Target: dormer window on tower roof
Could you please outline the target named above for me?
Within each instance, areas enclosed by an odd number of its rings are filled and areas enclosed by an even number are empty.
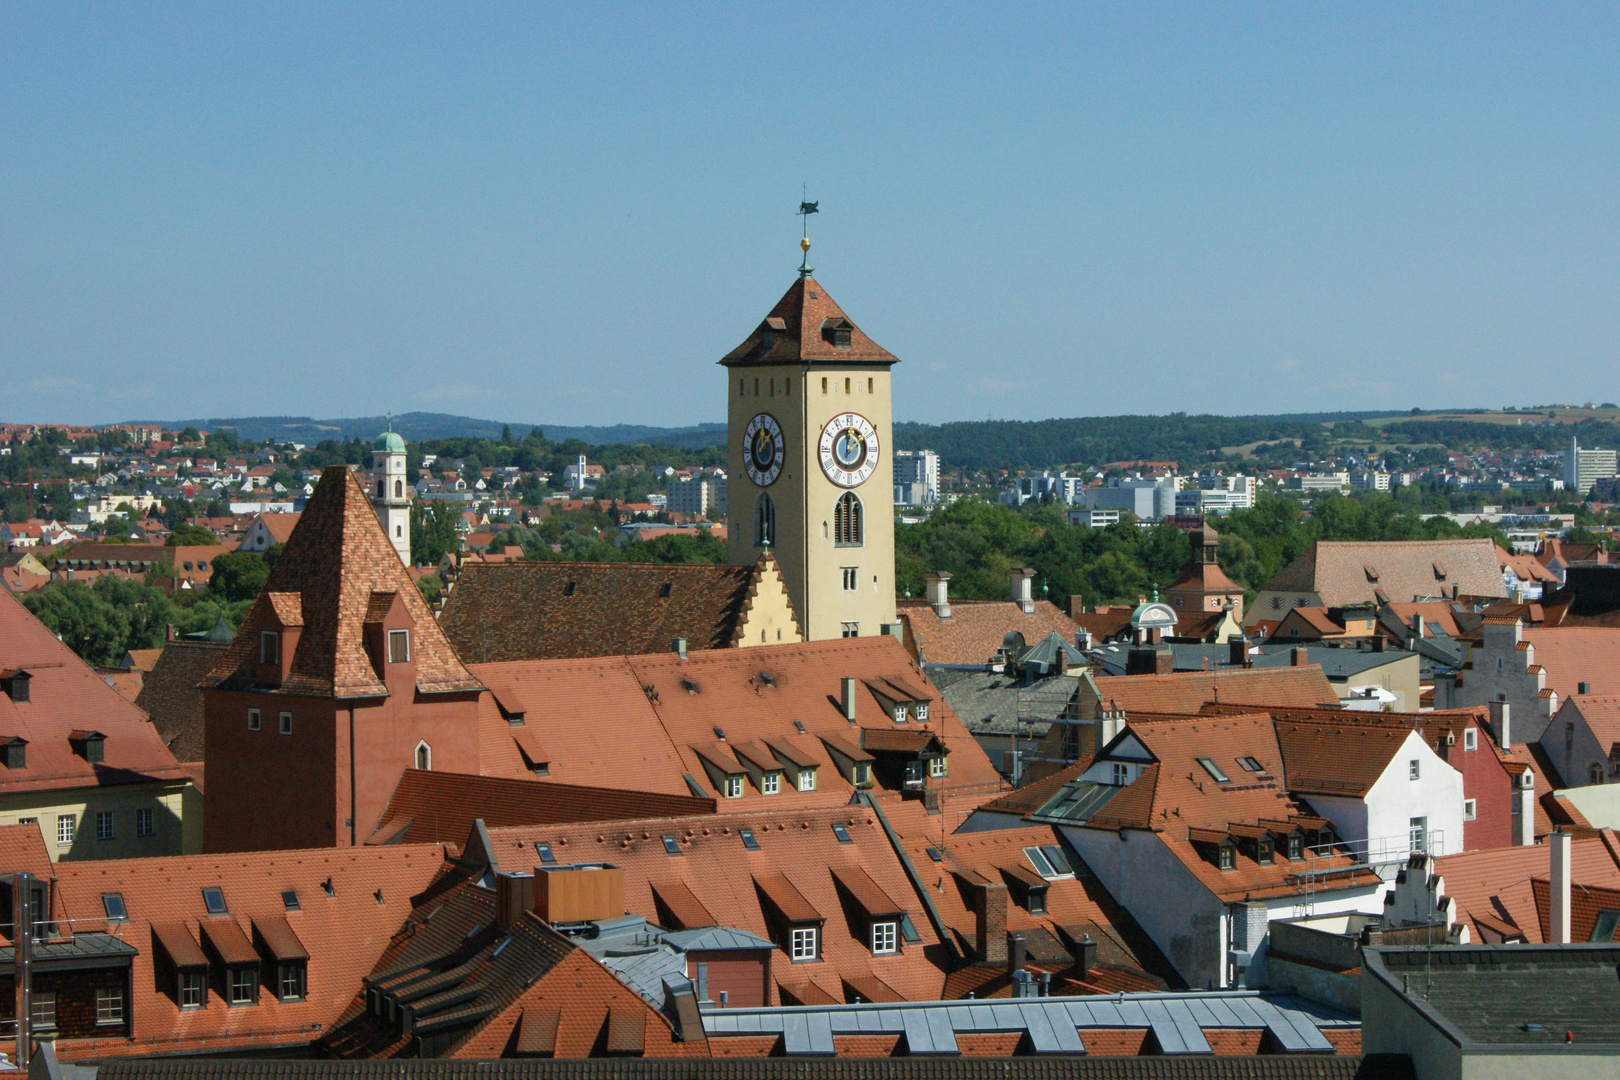
[[[851,335],[853,328],[853,324],[845,318],[831,318],[823,321],[822,328],[823,338],[830,344],[838,348],[851,348]]]

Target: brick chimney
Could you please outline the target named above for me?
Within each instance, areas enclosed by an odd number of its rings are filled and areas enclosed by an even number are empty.
[[[975,925],[978,962],[990,964],[1001,964],[1007,960],[1007,919],[1009,899],[1007,886],[1002,882],[987,882],[976,885]]]
[[[1550,920],[1548,944],[1569,944],[1571,940],[1571,873],[1572,837],[1569,832],[1558,830],[1549,835],[1550,861]]]
[[[1302,646],[1296,646],[1291,650],[1290,657],[1290,666],[1297,667],[1302,667],[1308,665],[1308,654],[1306,648]]]
[[[1246,665],[1248,654],[1248,644],[1246,638],[1238,635],[1228,640],[1229,650],[1229,665],[1235,667],[1240,667]]]
[[[941,571],[924,574],[926,600],[935,611],[940,619],[951,618],[951,610],[948,598],[948,582],[952,576],[947,572]]]
[[[1026,614],[1034,614],[1034,603],[1032,590],[1035,571],[1027,568],[1018,568],[1009,571],[1009,588],[1011,601],[1019,606],[1021,611]]]

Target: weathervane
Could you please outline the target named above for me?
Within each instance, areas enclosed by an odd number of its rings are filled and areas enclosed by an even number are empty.
[[[808,263],[808,253],[811,243],[808,238],[807,226],[808,216],[818,212],[818,202],[806,201],[807,189],[805,189],[798,213],[802,220],[803,227],[801,245],[803,256],[800,269],[801,278],[808,278],[814,270]]]

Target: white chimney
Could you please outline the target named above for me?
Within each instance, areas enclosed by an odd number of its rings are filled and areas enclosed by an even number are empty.
[[[1536,798],[1533,783],[1533,774],[1526,772],[1521,775],[1520,786],[1511,792],[1511,798],[1518,800],[1519,813],[1515,819],[1517,825],[1518,835],[1512,839],[1515,846],[1533,846],[1535,842],[1535,813]]]
[[[1560,830],[1549,835],[1550,859],[1550,923],[1548,943],[1559,944],[1569,944],[1571,939],[1570,925],[1571,909],[1571,860],[1572,838],[1570,833]]]
[[[1033,614],[1034,606],[1032,587],[1035,570],[1019,568],[1009,571],[1010,600],[1018,605],[1024,614]]]
[[[1505,750],[1511,748],[1510,711],[1510,704],[1505,701],[1490,701],[1488,705],[1491,730],[1499,746]]]
[[[948,572],[941,571],[924,574],[925,593],[928,604],[935,610],[937,615],[942,619],[951,617],[951,610],[948,599],[948,582],[951,576]]]

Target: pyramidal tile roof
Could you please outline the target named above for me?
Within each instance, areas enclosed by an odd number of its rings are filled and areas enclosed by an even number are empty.
[[[749,337],[719,362],[726,366],[745,366],[818,360],[822,361],[891,364],[897,362],[896,357],[873,341],[855,325],[813,277],[800,277],[793,284]],[[847,339],[839,332],[848,330]],[[848,344],[835,344],[846,339]]]
[[[364,626],[375,593],[396,593],[414,621],[413,657],[418,692],[437,693],[480,690],[482,686],[461,663],[399,559],[356,476],[345,466],[326,467],[283,552],[225,656],[202,683],[206,687],[240,688],[252,684],[259,630],[273,625],[273,615],[284,625],[292,595],[302,598],[297,619],[302,625],[291,667],[278,692],[289,695],[344,698],[386,696],[388,690],[376,674],[364,644]]]

